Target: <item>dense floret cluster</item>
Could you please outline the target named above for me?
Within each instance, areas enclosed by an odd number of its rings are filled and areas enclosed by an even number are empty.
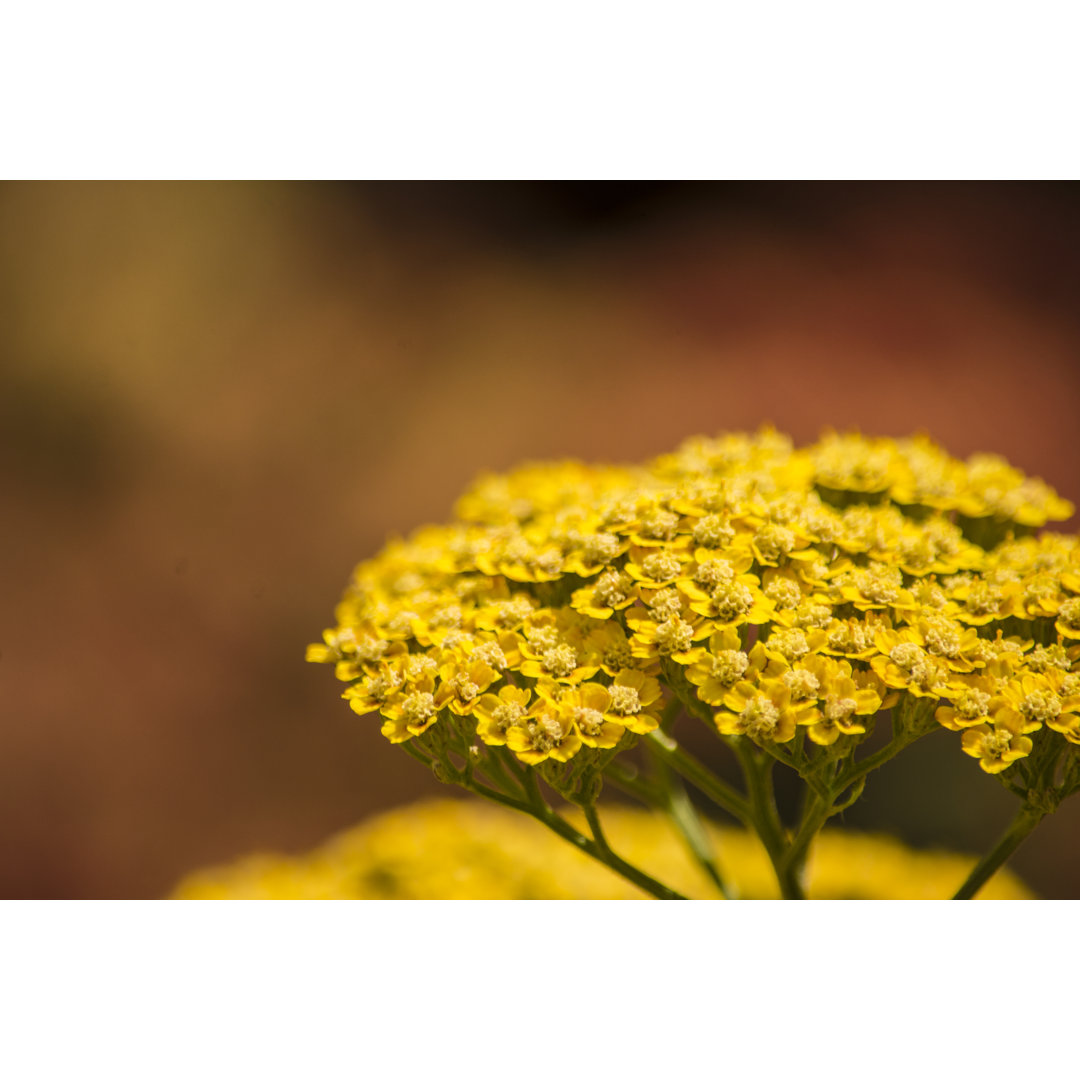
[[[991,774],[1035,769],[1039,741],[1080,743],[1080,548],[1075,537],[1035,530],[1074,511],[1046,485],[988,454],[957,461],[925,437],[892,440],[833,434],[801,450],[772,429],[755,434],[696,439],[640,468],[537,463],[479,479],[458,502],[454,523],[421,529],[359,565],[322,643],[308,647],[308,660],[333,664],[353,711],[377,716],[388,740],[430,748],[450,737],[476,755],[485,747],[505,747],[523,765],[599,766],[659,725],[669,702],[703,718],[723,737],[742,736],[779,758],[839,760],[867,737],[877,713],[891,708],[910,725],[936,724],[958,734],[961,747]]]

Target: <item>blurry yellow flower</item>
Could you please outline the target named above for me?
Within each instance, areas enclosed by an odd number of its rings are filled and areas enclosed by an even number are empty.
[[[571,602],[574,609],[593,619],[608,619],[617,611],[625,609],[635,602],[634,582],[628,575],[620,571],[607,570],[593,583],[575,591],[572,595]]]
[[[174,897],[190,899],[641,899],[642,891],[545,830],[529,818],[478,802],[445,800],[425,802],[383,813],[299,857],[255,855],[228,866],[195,872],[178,885]],[[808,894],[816,899],[942,899],[952,895],[974,863],[974,858],[946,853],[912,851],[893,839],[827,829],[817,839],[808,864]],[[691,860],[682,841],[663,817],[617,805],[604,813],[605,827],[613,844],[632,861],[692,897],[706,899],[717,895],[710,881]],[[742,897],[768,899],[779,895],[768,859],[758,839],[740,830],[709,825],[707,830],[724,859],[725,870]],[[1028,899],[1032,894],[1009,871],[1000,871],[979,894],[980,899]]]

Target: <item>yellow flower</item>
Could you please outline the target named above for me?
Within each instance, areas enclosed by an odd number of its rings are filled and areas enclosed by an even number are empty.
[[[952,671],[963,673],[972,671],[982,643],[977,630],[971,626],[966,627],[955,621],[936,614],[918,619],[915,625],[916,633],[913,640],[925,647],[930,655],[943,659]]]
[[[1058,617],[1054,627],[1061,636],[1068,639],[1080,639],[1080,597],[1072,597],[1062,602],[1058,611]]]
[[[632,642],[618,623],[613,621],[604,621],[598,628],[589,633],[584,644],[585,650],[598,661],[601,670],[609,676],[614,676],[621,670],[634,665],[634,657],[632,649]]]
[[[567,635],[560,635],[553,630],[550,635],[535,635],[522,645],[521,652],[526,659],[521,662],[520,672],[528,678],[548,677],[560,682],[575,683],[592,677],[599,669],[599,664],[594,662],[595,658],[586,655],[584,649]]]
[[[814,742],[861,734],[873,694],[887,710],[903,691],[930,701],[942,726],[962,733],[983,725],[1015,728],[1019,738],[1043,725],[1080,743],[1080,680],[1069,669],[1080,652],[1080,544],[1074,536],[1022,534],[1070,508],[1048,488],[988,454],[958,462],[925,437],[895,440],[828,434],[814,446],[796,450],[787,438],[765,428],[756,434],[697,438],[643,466],[588,466],[574,461],[531,465],[478,479],[456,504],[453,522],[422,527],[356,567],[335,613],[337,623],[306,651],[307,659],[332,666],[353,712],[380,714],[387,737],[400,742],[428,730],[440,716],[474,717],[479,740],[496,746],[516,728],[523,753],[543,755],[548,736],[536,723],[609,696],[604,723],[642,733],[657,727],[666,677],[684,687],[677,663],[700,700],[724,714],[718,725],[764,731],[777,709],[773,738],[789,738],[793,713],[804,721]],[[564,754],[583,733],[565,731],[553,744]]]
[[[810,560],[818,558],[818,552],[810,548],[811,537],[782,524],[770,521],[763,524],[754,533],[746,536],[745,542],[753,553],[755,561],[762,567],[777,567],[790,560]]]
[[[721,705],[725,694],[737,683],[748,679],[752,680],[769,664],[768,675],[776,677],[783,669],[784,665],[779,662],[770,662],[763,647],[758,642],[750,654],[742,650],[738,631],[732,627],[724,627],[714,633],[709,640],[707,653],[687,669],[686,676],[689,682],[698,687],[697,696],[706,703],[715,706]]]
[[[1026,734],[1039,730],[1044,724],[1063,733],[1080,726],[1080,698],[1063,700],[1058,691],[1062,684],[1062,673],[1053,669],[1045,674],[1025,674],[1006,682],[1000,690],[999,701],[1002,706],[995,714],[995,724],[1005,724],[1021,733]]]
[[[756,577],[749,574],[740,574],[730,581],[721,581],[710,587],[703,587],[696,581],[681,580],[678,586],[689,599],[691,610],[717,624],[735,626],[747,623],[758,625],[771,621],[775,607],[762,591]]]
[[[352,710],[359,715],[363,715],[381,710],[400,697],[405,676],[400,666],[382,663],[376,674],[367,675],[359,682],[346,689],[342,696],[347,699]]]
[[[766,570],[762,578],[762,588],[766,598],[773,603],[776,620],[792,626],[791,620],[800,606],[809,600],[812,594],[812,587],[788,566],[781,570],[773,569]],[[826,600],[823,594],[818,600]]]
[[[1032,739],[1020,734],[1009,725],[996,720],[994,726],[984,724],[967,729],[962,736],[962,747],[965,753],[978,759],[981,768],[988,773],[997,773],[1006,769],[1015,761],[1028,755],[1032,748]]]
[[[583,577],[589,577],[606,572],[608,567],[628,550],[629,544],[621,537],[605,531],[597,531],[581,536],[577,546],[568,556],[565,561],[565,572]]]
[[[748,681],[741,681],[724,695],[725,710],[715,714],[714,719],[719,731],[726,735],[746,735],[756,742],[785,743],[793,738],[797,724],[808,722],[815,711],[813,705],[801,704],[793,705],[791,691],[781,682],[764,682],[756,686]]]
[[[604,749],[616,746],[622,737],[625,729],[620,723],[613,722],[616,718],[611,712],[611,695],[606,688],[597,683],[584,683],[565,692],[559,704],[561,712],[570,719],[583,744],[590,747]]]
[[[692,664],[702,656],[704,649],[693,644],[711,634],[711,625],[689,611],[673,614],[661,620],[651,617],[652,613],[643,607],[629,612],[625,615],[626,624],[634,632],[630,640],[632,656],[645,660],[661,657],[666,657],[682,665]]]
[[[903,578],[900,569],[880,563],[874,563],[866,568],[857,568],[849,573],[840,588],[842,598],[861,612],[890,609],[895,613],[918,610],[918,605],[911,591],[903,587]]]
[[[477,702],[474,711],[477,721],[477,734],[484,743],[493,746],[501,746],[506,744],[506,733],[510,728],[523,722],[527,713],[532,695],[531,690],[518,688],[513,686],[503,686],[497,695],[488,693],[481,696]]]
[[[826,633],[826,642],[820,649],[825,654],[844,657],[850,660],[869,660],[877,654],[876,638],[883,631],[891,630],[892,624],[888,617],[869,612],[864,618],[831,619],[824,628]]]
[[[473,612],[462,607],[455,596],[452,601],[441,602],[433,606],[427,614],[414,616],[411,621],[413,635],[419,644],[426,647],[434,645],[439,646],[448,644],[452,647],[455,641],[469,636],[475,628],[475,616]]]
[[[638,583],[639,587],[645,589],[658,589],[673,585],[683,574],[688,557],[677,551],[669,549],[660,550],[649,548],[632,547],[628,554],[624,569],[627,574]]]
[[[994,709],[998,690],[995,679],[988,676],[962,676],[949,683],[942,695],[949,701],[935,710],[935,719],[949,730],[958,731],[978,725],[985,725]]]
[[[499,673],[482,660],[473,660],[464,664],[459,664],[452,661],[441,667],[439,671],[441,682],[433,696],[437,710],[448,706],[449,710],[459,715],[468,715],[472,712],[480,696],[495,682],[500,678]]]
[[[342,681],[351,681],[377,672],[381,661],[390,660],[406,651],[402,643],[380,638],[370,622],[360,626],[344,627],[339,630],[326,630],[323,635],[324,643],[307,646],[305,659],[309,662],[335,663],[335,677]]]
[[[494,598],[477,611],[475,617],[476,624],[479,629],[496,632],[521,630],[527,621],[538,612],[537,602],[525,593],[518,593],[513,596]]]
[[[422,734],[437,721],[440,707],[433,692],[434,681],[429,677],[408,688],[407,692],[400,692],[382,708],[382,714],[386,718],[381,730],[383,735],[395,744]]]
[[[299,856],[257,855],[188,875],[172,893],[179,899],[400,899],[642,899],[642,891],[527,817],[476,801],[432,800],[382,813]],[[807,869],[809,897],[819,899],[942,899],[953,894],[975,861],[971,856],[910,850],[894,839],[827,828],[815,843]],[[617,805],[604,813],[604,826],[614,847],[637,865],[693,898],[715,898],[715,891],[664,816]],[[743,830],[709,825],[706,829],[724,856],[724,868],[741,897],[776,898],[778,889],[761,842]],[[1032,896],[1012,873],[1003,869],[980,891],[979,899],[1028,899]]]
[[[506,744],[520,760],[531,765],[536,765],[550,758],[562,762],[568,761],[581,749],[582,741],[571,718],[557,706],[541,698],[533,707],[522,723],[508,728],[506,734]]]
[[[559,546],[534,543],[525,533],[518,533],[503,541],[493,552],[477,555],[476,566],[485,573],[491,575],[499,574],[509,580],[522,583],[547,582],[556,580],[563,574],[565,558]]]
[[[877,636],[877,645],[882,652],[871,660],[872,668],[885,684],[896,689],[905,689],[917,697],[942,695],[949,683],[950,670],[945,661],[929,655],[915,640],[918,636],[915,631],[904,630],[899,632],[883,631]]]
[[[680,515],[653,503],[646,499],[639,502],[635,519],[625,530],[631,542],[640,547],[665,547],[675,540],[680,530]]]
[[[790,665],[819,650],[827,644],[827,635],[823,630],[816,628],[805,630],[797,628],[777,628],[764,640],[764,650],[768,656]]]
[[[874,685],[859,685],[852,676],[851,666],[845,661],[835,662],[822,656],[806,660],[806,667],[819,685],[815,696],[820,704],[817,708],[804,714],[798,722],[808,727],[807,734],[812,741],[825,747],[836,742],[839,736],[866,733],[866,725],[858,718],[875,715],[882,707],[882,695]]]
[[[950,597],[957,603],[956,620],[970,625],[978,626],[1006,618],[1011,615],[1022,616],[1024,611],[1021,601],[1021,590],[1019,582],[996,581],[985,578],[974,578],[967,574],[950,588]]]
[[[574,609],[593,619],[608,619],[617,611],[625,609],[634,603],[636,598],[633,580],[625,573],[615,570],[605,570],[596,581],[577,590],[572,594],[571,603]]]
[[[1061,590],[1058,576],[1048,572],[1039,572],[1028,576],[1021,582],[1020,593],[1021,616],[1029,618],[1052,617],[1057,616],[1062,602],[1065,598]]]
[[[660,718],[654,707],[661,701],[661,687],[656,679],[639,670],[629,669],[618,672],[609,688],[610,699],[609,712],[613,719],[631,732],[646,734],[659,726]]]
[[[694,556],[699,563],[705,562],[712,558],[718,550],[728,548],[736,536],[736,531],[731,525],[730,514],[706,513],[692,501],[680,503],[680,509],[695,516],[692,528],[692,540],[695,545]],[[752,562],[752,556],[748,553],[744,553],[747,564],[741,569],[748,570]]]

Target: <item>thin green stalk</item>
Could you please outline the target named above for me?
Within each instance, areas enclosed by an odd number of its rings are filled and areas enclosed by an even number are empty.
[[[542,811],[533,811],[533,815],[551,829],[650,894],[660,899],[673,900],[688,899],[676,891],[664,885],[617,855],[608,845],[586,837],[545,804]]]
[[[660,723],[660,729],[666,733],[670,731],[683,708],[684,704],[676,693],[666,704],[661,714]]]
[[[732,899],[732,891],[725,883],[720,871],[709,835],[694,807],[682,783],[667,763],[657,752],[651,742],[648,747],[657,769],[657,774],[662,793],[662,806],[682,837],[692,855],[725,899]]]
[[[531,816],[587,854],[616,872],[646,892],[660,899],[687,899],[683,895],[668,887],[624,860],[612,851],[606,842],[588,838],[561,817],[548,804],[541,793],[534,769],[520,767],[516,761],[508,761],[509,771],[516,779],[525,799],[509,793],[508,776],[504,768],[501,780],[503,791],[479,782],[468,773],[455,771],[452,780],[468,790],[489,800]],[[406,741],[400,744],[409,754],[429,767],[439,763]],[[490,783],[499,784],[500,780],[485,774]]]
[[[611,849],[603,832],[597,809],[594,803],[582,807],[586,819],[594,840],[601,849],[608,853],[611,853]]]
[[[833,792],[838,795],[855,783],[890,760],[903,750],[929,731],[901,735],[897,735],[885,746],[861,761],[852,763],[837,779],[833,787]]]
[[[670,737],[658,730],[647,736],[656,754],[671,766],[673,770],[705,794],[718,806],[747,827],[754,827],[754,815],[746,798],[716,776],[703,764],[685,751]]]
[[[775,871],[782,897],[786,899],[806,899],[797,871],[787,861],[787,847],[776,808],[771,783],[772,758],[758,755],[748,741],[741,737],[733,741],[732,745],[743,769],[747,784],[752,812],[752,824],[762,841]]]
[[[433,762],[432,758],[425,754],[412,744],[409,739],[399,744],[404,751],[414,758],[429,768],[432,766]]]
[[[528,814],[577,847],[650,894],[660,899],[687,899],[681,894],[666,886],[615,854],[607,844],[587,837],[554,811],[543,798],[534,770],[527,767],[521,770],[515,765],[510,768],[519,778],[526,796],[526,801],[513,798],[474,782],[467,785],[470,791]]]
[[[646,780],[632,773],[617,761],[608,765],[604,772],[605,782],[634,797],[650,808],[662,807],[664,803],[664,794]]]
[[[681,782],[672,778],[668,807],[668,813],[697,862],[712,881],[724,899],[735,899],[734,890],[725,880],[720,870],[709,835]]]
[[[1039,823],[1046,814],[1046,810],[1040,810],[1026,804],[1021,807],[1008,827],[993,848],[978,862],[953,898],[959,900],[972,899],[997,870],[1004,864]]]
[[[462,785],[468,790],[510,808],[528,813],[534,816],[530,804],[520,800],[474,780],[462,781]]]
[[[814,839],[832,812],[832,801],[814,795],[806,806],[802,815],[799,827],[784,857],[785,871],[793,875],[801,884],[807,855]]]
[[[514,794],[522,790],[520,784],[508,771],[502,760],[496,747],[487,747],[484,762],[478,767],[485,772],[494,784],[509,792]]]

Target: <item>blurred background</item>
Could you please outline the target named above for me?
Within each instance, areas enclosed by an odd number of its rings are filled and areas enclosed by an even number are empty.
[[[766,420],[805,443],[829,425],[897,436],[924,429],[956,455],[995,450],[1080,503],[1080,191],[1075,184],[800,183],[6,184],[0,186],[0,889],[3,897],[145,897],[166,894],[186,871],[258,850],[300,851],[375,811],[446,790],[342,703],[330,671],[303,662],[304,645],[319,638],[352,567],[394,533],[447,517],[456,494],[480,470],[548,456],[640,461],[695,433],[754,428]],[[949,739],[928,738],[882,771],[846,823],[891,832],[916,845],[982,850],[1011,816],[1014,801]],[[1080,898],[1080,798],[1044,823],[1011,864],[1044,896]],[[702,755],[713,749],[704,730],[689,737]]]

